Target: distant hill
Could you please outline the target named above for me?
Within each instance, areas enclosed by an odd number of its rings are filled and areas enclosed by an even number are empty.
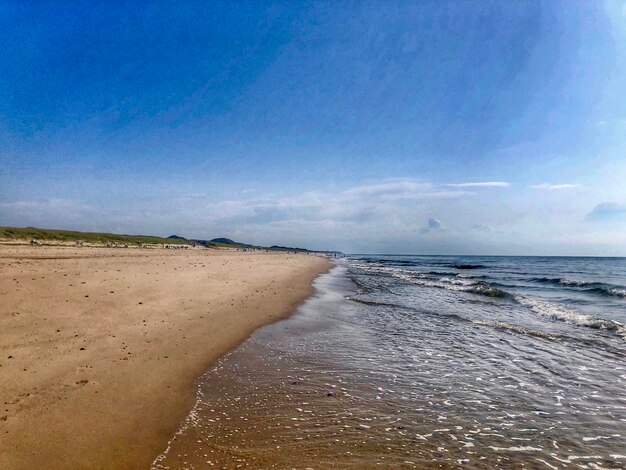
[[[217,243],[232,245],[241,245],[241,243],[239,243],[227,238],[213,238],[215,239],[211,239],[210,242]]]
[[[235,248],[262,248],[256,246],[240,242],[237,242],[225,237],[218,237],[208,241],[206,246],[218,247]]]
[[[261,248],[256,246],[239,242],[234,241],[228,238],[223,237],[215,238],[210,240],[194,239],[189,239],[176,235],[171,235],[167,239],[186,243],[204,246],[208,248]]]

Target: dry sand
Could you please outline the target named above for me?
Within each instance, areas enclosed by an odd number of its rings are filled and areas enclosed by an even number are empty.
[[[194,400],[194,381],[220,356],[246,338],[255,328],[286,316],[311,293],[311,280],[330,266],[329,260],[314,255],[230,252],[207,250],[160,250],[2,246],[0,256],[0,469],[66,468],[148,468],[185,417]]]

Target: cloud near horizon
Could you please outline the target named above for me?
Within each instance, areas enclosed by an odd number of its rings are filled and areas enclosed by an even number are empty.
[[[168,236],[173,234],[193,238],[206,239],[223,236],[261,245],[279,244],[317,249],[337,249],[348,252],[445,253],[474,253],[531,254],[536,240],[562,237],[566,227],[581,221],[626,220],[626,206],[609,202],[599,204],[587,215],[583,212],[578,215],[560,211],[553,215],[546,215],[546,205],[541,205],[535,213],[522,201],[519,206],[511,204],[509,196],[495,198],[485,191],[468,192],[466,186],[459,187],[406,178],[384,180],[343,188],[318,189],[290,195],[254,194],[240,192],[239,196],[220,200],[200,192],[181,191],[178,195],[158,194],[128,200],[112,194],[110,200],[43,199],[0,202],[0,219],[3,225],[26,226]],[[584,243],[588,244],[595,235],[590,233]]]
[[[97,231],[117,231],[127,233],[152,233],[165,236],[174,234],[198,238],[205,238],[240,233],[247,242],[265,244],[297,242],[304,244],[310,235],[319,233],[313,244],[320,248],[335,248],[324,244],[325,237],[332,244],[358,237],[365,239],[400,239],[442,230],[444,226],[438,218],[432,215],[433,211],[443,211],[447,207],[456,207],[459,201],[474,197],[474,193],[444,185],[410,179],[396,179],[364,184],[343,189],[316,190],[289,196],[250,196],[242,193],[241,197],[214,201],[200,193],[185,192],[176,197],[149,196],[131,201],[73,201],[69,199],[48,199],[0,203],[0,217],[9,224]]]

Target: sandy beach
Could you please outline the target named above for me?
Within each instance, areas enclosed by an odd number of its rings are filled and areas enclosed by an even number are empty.
[[[311,280],[331,266],[327,259],[313,255],[257,252],[251,253],[201,249],[163,250],[11,246],[1,246],[0,251],[0,439],[0,468],[148,468],[187,414],[194,401],[194,381],[223,354],[237,345],[258,327],[285,317],[311,293]]]

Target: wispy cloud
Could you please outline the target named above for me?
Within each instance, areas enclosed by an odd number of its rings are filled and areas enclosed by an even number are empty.
[[[344,191],[344,194],[353,195],[368,195],[389,194],[422,191],[428,190],[433,186],[428,183],[421,183],[411,180],[402,180],[398,181],[394,181],[358,186]]]
[[[438,198],[457,197],[469,194],[456,190],[452,190],[427,182],[420,182],[409,179],[403,179],[358,186],[344,191],[340,196],[350,198],[369,198],[389,201],[407,199],[419,199]]]
[[[270,197],[232,200],[222,201],[213,205],[205,216],[213,222],[225,221],[244,224],[285,221],[332,221],[346,223],[363,223],[375,218],[379,220],[390,218],[393,214],[409,212],[430,201],[437,201],[463,197],[473,194],[459,189],[453,189],[440,185],[408,179],[390,180],[352,187],[344,190],[317,190],[290,197]]]
[[[477,188],[484,187],[509,187],[511,183],[507,182],[494,181],[490,182],[466,182],[449,184],[446,186],[462,188],[466,188],[477,187]]]
[[[580,187],[580,184],[570,184],[572,183],[556,184],[543,183],[541,184],[532,185],[529,187],[536,189],[559,190],[566,189],[570,189]]]

